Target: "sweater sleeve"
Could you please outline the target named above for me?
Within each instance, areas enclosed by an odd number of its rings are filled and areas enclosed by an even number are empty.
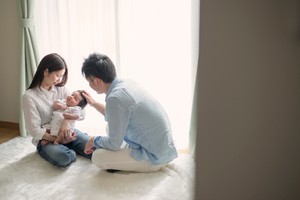
[[[24,115],[26,131],[33,137],[33,143],[36,145],[39,140],[41,140],[46,131],[46,128],[43,128],[41,125],[41,118],[36,106],[33,100],[33,97],[25,93],[22,97],[22,107]]]

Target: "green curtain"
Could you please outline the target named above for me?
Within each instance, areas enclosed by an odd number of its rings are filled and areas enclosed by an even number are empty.
[[[19,10],[21,18],[21,44],[20,67],[20,100],[22,96],[28,87],[32,80],[34,74],[36,70],[38,59],[36,40],[33,15],[34,17],[34,10],[35,0],[18,0],[19,6]],[[25,129],[25,125],[23,113],[20,101],[20,112],[19,120],[20,136],[26,136],[27,134]]]
[[[194,159],[195,157],[196,140],[197,130],[197,117],[198,111],[197,113],[198,107],[197,105],[198,101],[198,91],[197,93],[198,87],[197,88],[198,82],[198,71],[197,69],[197,74],[196,76],[193,97],[193,102],[192,106],[191,119],[189,135],[189,150],[193,157]]]
[[[193,98],[190,127],[189,134],[189,150],[193,157],[194,159],[195,157],[196,140],[197,130],[197,117],[198,111],[197,113],[198,91],[198,80],[199,74],[198,76],[199,70],[199,58],[200,36],[200,0],[192,0],[192,60],[193,74],[196,74],[192,82],[194,82],[193,89],[194,89]]]

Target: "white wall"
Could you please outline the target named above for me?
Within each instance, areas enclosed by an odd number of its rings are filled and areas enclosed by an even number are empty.
[[[19,17],[17,8],[17,0],[1,0],[0,3],[0,54],[0,90],[1,94],[0,103],[0,121],[14,122],[18,123],[19,119],[19,81],[20,43],[20,34]]]
[[[292,13],[295,6],[289,1],[249,1],[231,1],[201,0],[200,13],[200,47],[198,121],[197,154],[197,200],[293,200],[300,199],[300,150],[300,61],[300,28],[300,20],[297,24],[293,22],[300,19],[300,12]]]

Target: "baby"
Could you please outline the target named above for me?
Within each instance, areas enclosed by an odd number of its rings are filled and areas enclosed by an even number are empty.
[[[83,120],[85,117],[85,113],[83,109],[84,109],[87,104],[87,102],[85,98],[84,98],[82,94],[83,90],[76,90],[78,91],[74,91],[71,95],[66,97],[66,99],[62,100],[56,100],[53,105],[54,110],[50,124],[51,129],[50,130],[50,134],[54,136],[57,136],[55,142],[54,140],[54,144],[58,144],[62,142],[63,141],[63,137],[59,133],[63,120],[66,119],[70,120],[70,129],[72,134],[74,131],[75,125],[75,121],[78,120]]]

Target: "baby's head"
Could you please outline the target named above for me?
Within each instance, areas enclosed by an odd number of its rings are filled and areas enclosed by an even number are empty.
[[[67,96],[66,101],[67,106],[78,106],[82,108],[83,110],[87,104],[87,101],[83,95],[82,96],[83,90],[76,90],[78,91],[74,91],[70,96]]]

